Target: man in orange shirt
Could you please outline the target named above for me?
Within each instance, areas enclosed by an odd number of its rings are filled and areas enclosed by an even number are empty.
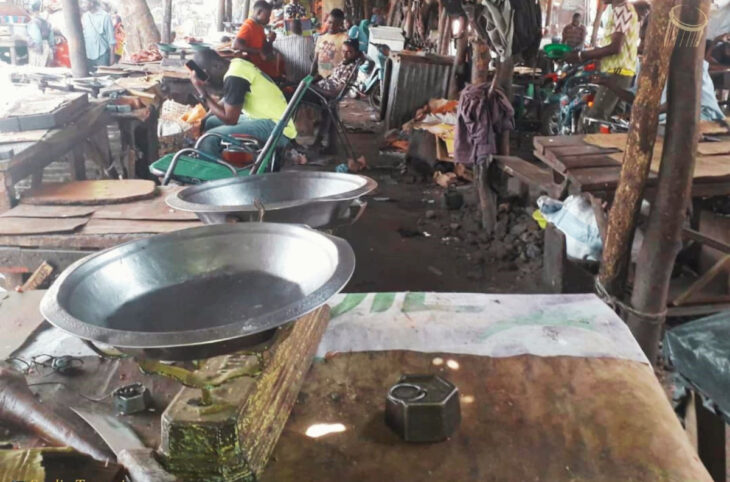
[[[272,5],[263,0],[259,0],[254,5],[253,12],[253,16],[246,19],[241,27],[233,44],[233,48],[247,54],[247,59],[270,77],[273,78],[279,77],[279,71],[272,43],[275,38],[275,34],[271,33],[268,37],[265,31],[264,27],[269,23],[272,10]]]

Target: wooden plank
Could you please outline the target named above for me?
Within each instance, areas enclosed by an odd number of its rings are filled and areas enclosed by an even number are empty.
[[[561,159],[563,165],[565,166],[566,170],[594,167],[605,167],[620,166],[621,164],[609,155],[603,154],[593,154],[595,155],[575,156],[562,156]]]
[[[724,154],[730,154],[730,141],[721,141],[717,142],[702,142],[698,143],[697,151],[699,155],[704,155],[708,156]]]
[[[49,131],[48,129],[43,129],[41,130],[33,130],[18,132],[0,132],[0,144],[11,144],[27,142],[37,142],[42,140]]]
[[[31,335],[40,327],[44,319],[39,310],[40,301],[46,292],[42,290],[20,293],[12,292],[0,293],[0,331],[4,334],[0,338],[0,359],[5,360],[15,351],[22,347]]]
[[[181,221],[193,221],[198,220],[197,216],[193,213],[173,209],[168,206],[165,201],[166,197],[181,190],[181,187],[175,187],[171,189],[167,188],[157,188],[161,191],[160,195],[150,199],[136,201],[132,203],[125,203],[103,206],[95,210],[92,218],[99,219],[154,220]]]
[[[542,168],[532,163],[526,161],[518,157],[510,156],[494,156],[494,160],[500,169],[507,174],[520,180],[526,184],[542,188],[552,197],[559,198],[564,188],[563,186],[554,182],[552,171],[548,168]]]
[[[584,144],[582,136],[535,136],[533,139],[533,145],[540,154],[544,153],[544,150],[549,147],[553,147],[575,145],[579,145]]]
[[[299,398],[270,462],[259,481],[397,481],[436,480],[467,482],[485,481],[572,480],[637,481],[662,479],[666,480],[709,481],[708,475],[683,430],[650,366],[635,362],[603,358],[518,356],[503,358],[393,351],[389,352],[339,353],[313,363]],[[383,422],[384,399],[388,390],[404,374],[440,374],[460,388],[462,424],[448,441],[432,444],[403,443]],[[344,431],[315,438],[306,434],[313,424],[342,424]],[[444,364],[433,363],[438,356]],[[622,387],[614,391],[605,387]]]
[[[215,399],[222,409],[207,414],[191,405],[191,401],[200,398],[200,390],[185,388],[181,390],[162,415],[163,433],[161,449],[165,456],[167,469],[184,480],[209,480],[213,474],[225,473],[231,480],[257,480],[265,467],[294,406],[318,345],[329,321],[329,307],[324,306],[290,324],[278,332],[270,349],[263,352],[263,370],[255,377],[242,377],[228,383],[215,393]],[[246,362],[242,354],[210,359],[200,372],[218,374],[223,366],[239,367]]]
[[[700,133],[703,135],[711,135],[730,134],[730,130],[728,127],[727,122],[724,122],[724,124],[719,123],[715,121],[700,121]]]
[[[57,233],[70,233],[74,231],[78,228],[85,225],[89,220],[88,218],[70,218],[66,219],[50,218],[15,218],[5,217],[0,224],[0,235],[27,235]]]
[[[89,235],[130,234],[159,234],[166,233],[188,228],[201,226],[202,222],[182,221],[159,221],[137,220],[107,219],[92,219],[80,230],[80,234]]]
[[[92,214],[97,208],[90,206],[58,206],[36,205],[25,205],[21,204],[1,214],[0,217],[13,217],[36,218],[65,218],[86,217]]]
[[[61,205],[93,205],[126,202],[153,197],[156,193],[155,182],[147,180],[85,180],[65,183],[49,183],[27,191],[21,197],[21,203],[28,204]]]

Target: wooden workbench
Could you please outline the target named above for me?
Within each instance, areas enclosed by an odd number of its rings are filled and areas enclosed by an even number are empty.
[[[554,187],[573,194],[582,192],[601,193],[612,193],[617,187],[621,169],[621,147],[605,147],[589,144],[583,134],[572,136],[554,136],[548,137],[538,136],[534,137],[534,155],[552,171],[554,179]],[[699,161],[693,184],[693,195],[698,197],[726,195],[730,193],[730,158],[723,154],[722,159],[729,168],[714,172],[708,169],[700,170]],[[649,189],[657,183],[657,171],[652,168],[646,185]],[[625,134],[604,134],[601,136],[625,136]],[[658,165],[659,159],[653,159],[653,167]],[[703,146],[721,143],[703,142]],[[730,137],[722,136],[723,142],[730,139]],[[663,142],[660,137],[657,142]],[[719,160],[721,156],[714,156]]]
[[[593,481],[710,480],[676,417],[659,382],[623,322],[594,295],[529,296],[446,293],[374,293],[341,295],[332,301],[332,318],[287,424],[269,464],[258,480],[282,482],[373,481],[468,481],[589,480]],[[433,373],[447,378],[460,389],[462,422],[450,440],[433,444],[403,443],[384,423],[385,394],[402,374]],[[66,386],[44,385],[33,387],[41,399],[68,404],[78,403],[78,392],[92,397],[103,396],[120,383],[142,379],[154,394],[159,415],[175,390],[167,379],[140,374],[129,359],[99,363],[98,357],[88,357],[81,376],[44,375],[43,382],[62,379]],[[89,355],[93,353],[73,337],[54,329],[13,355],[26,360],[39,353]],[[124,417],[151,448],[159,445],[159,416],[149,413]],[[343,429],[317,438],[308,437],[307,430],[314,424],[342,424]]]
[[[30,273],[44,261],[51,263],[58,272],[91,252],[111,247],[126,242],[154,235],[202,225],[194,214],[173,210],[165,204],[165,197],[181,187],[158,187],[155,198],[120,204],[80,206],[39,206],[22,204],[0,215],[0,223],[10,220],[21,225],[18,234],[0,236],[0,273],[8,275]],[[21,232],[23,226],[27,226],[26,233]]]
[[[111,162],[109,143],[105,117],[105,103],[90,103],[78,114],[75,119],[62,127],[40,131],[32,131],[33,139],[19,142],[2,142],[2,151],[7,154],[0,161],[0,213],[12,207],[16,202],[15,186],[19,181],[32,176],[34,187],[41,183],[43,169],[53,162],[61,160],[66,156],[72,153],[71,174],[73,179],[85,179],[85,169],[84,148],[89,147],[92,155],[104,166],[109,166]],[[29,136],[27,132],[12,133],[21,136]],[[4,136],[11,135],[4,132]]]

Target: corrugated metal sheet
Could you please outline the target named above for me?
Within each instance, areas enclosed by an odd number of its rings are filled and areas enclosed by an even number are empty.
[[[420,55],[403,51],[391,54],[390,59],[392,66],[389,79],[386,114],[386,129],[399,128],[404,123],[413,118],[416,111],[428,103],[430,98],[446,98],[453,64],[453,57],[430,55]]]
[[[284,58],[286,65],[286,74],[288,79],[294,82],[299,82],[310,72],[314,55],[315,42],[312,36],[305,37],[297,35],[287,35],[278,37],[274,42],[274,47]]]

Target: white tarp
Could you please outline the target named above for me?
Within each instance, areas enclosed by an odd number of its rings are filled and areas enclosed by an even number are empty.
[[[332,318],[317,353],[320,358],[331,352],[348,352],[406,350],[433,353],[469,354],[496,357],[507,357],[528,354],[540,356],[603,357],[631,360],[649,364],[646,357],[622,320],[595,295],[517,295],[450,293],[373,293],[340,295],[331,302]]]

